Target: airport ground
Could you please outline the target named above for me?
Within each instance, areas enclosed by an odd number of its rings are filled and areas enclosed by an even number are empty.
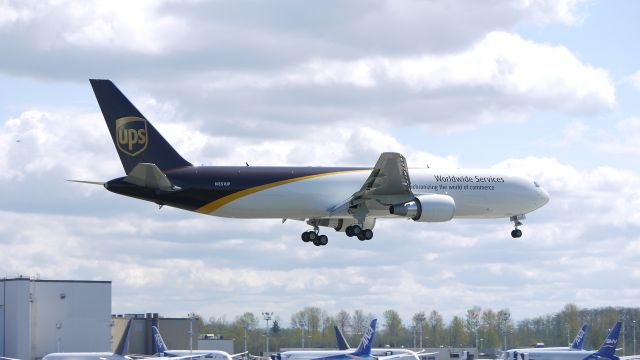
[[[335,335],[332,329],[334,324],[345,330],[345,335],[350,344],[357,345],[365,325],[374,315],[361,310],[349,312],[343,310],[331,315],[318,307],[306,307],[295,313],[288,319],[282,319],[277,314],[255,314],[247,312],[229,321],[213,318],[206,320],[194,313],[192,317],[178,318],[163,317],[155,313],[111,315],[111,281],[56,280],[31,279],[26,276],[9,279],[0,279],[0,355],[13,358],[38,360],[48,353],[59,351],[107,351],[114,348],[121,336],[126,318],[136,317],[131,343],[131,353],[153,354],[151,325],[159,326],[172,347],[184,349],[219,349],[231,353],[246,351],[256,355],[279,351],[284,348],[336,348]],[[581,309],[569,303],[560,312],[513,322],[507,309],[497,310],[473,308],[447,322],[437,311],[415,313],[411,320],[402,319],[396,310],[388,310],[378,316],[380,324],[374,346],[379,347],[425,349],[441,349],[436,360],[458,358],[466,351],[475,358],[494,358],[503,348],[520,347],[542,342],[549,346],[566,346],[583,321],[591,325],[585,344],[586,349],[598,348],[611,325],[618,319],[624,321],[618,355],[625,356],[637,353],[636,322],[640,317],[640,308],[615,308]]]

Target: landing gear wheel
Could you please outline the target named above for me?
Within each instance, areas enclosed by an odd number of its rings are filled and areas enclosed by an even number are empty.
[[[357,235],[357,238],[361,241],[365,241],[366,239],[366,238],[363,232],[361,232],[361,233]]]
[[[373,231],[370,229],[365,229],[362,233],[366,241],[372,239],[373,235]]]
[[[349,225],[345,230],[346,235],[349,237],[355,236],[354,235],[352,225]]]
[[[317,239],[318,235],[315,231],[311,230],[310,231],[306,231],[302,233],[301,237],[303,242],[312,242]]]
[[[313,245],[317,246],[321,246],[320,241],[319,243],[319,239],[313,240]]]
[[[320,235],[317,240],[318,243],[322,246],[324,246],[328,244],[328,237],[325,235]]]
[[[360,225],[352,225],[352,232],[354,236],[359,236],[362,232],[363,231]]]
[[[512,238],[520,238],[522,235],[522,231],[518,229],[513,229],[515,230],[512,230],[511,234]]]

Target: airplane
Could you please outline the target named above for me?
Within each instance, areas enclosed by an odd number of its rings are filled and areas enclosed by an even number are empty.
[[[428,353],[424,352],[415,352],[411,350],[403,348],[372,348],[371,352],[373,356],[387,358],[394,355],[397,357],[403,357],[418,358],[426,356],[431,355],[437,354],[437,352],[432,352]],[[334,330],[336,337],[337,348],[340,350],[347,350],[351,349],[347,341],[342,332],[338,327],[334,325]]]
[[[588,324],[583,324],[572,343],[571,343],[569,347],[545,347],[523,348],[518,348],[510,349],[504,352],[503,356],[504,360],[518,360],[518,354],[533,351],[579,351],[583,349],[585,338],[588,328]]]
[[[231,355],[225,351],[217,350],[169,350],[166,345],[157,327],[152,325],[152,330],[156,355],[171,358],[180,357],[190,355],[205,359],[226,360],[231,360],[246,354],[246,352]]]
[[[334,325],[334,330],[336,338],[336,342],[338,350],[346,350],[350,349],[350,347],[346,339],[341,331],[337,325]]]
[[[80,352],[58,353],[51,353],[44,356],[41,360],[132,360],[132,357],[127,356],[131,332],[132,319],[129,319],[125,328],[123,335],[118,344],[116,349],[113,353],[107,352]]]
[[[482,170],[467,170],[409,169],[402,153],[383,152],[373,167],[306,167],[226,166],[195,166],[183,158],[110,80],[91,79],[90,83],[127,176],[104,182],[73,180],[69,181],[101,185],[111,192],[156,203],[161,208],[166,205],[203,214],[227,218],[301,220],[313,228],[301,234],[302,242],[310,242],[317,246],[327,245],[328,237],[320,232],[319,227],[327,227],[363,241],[372,239],[377,218],[411,219],[417,222],[447,222],[454,218],[475,219],[508,218],[515,224],[510,236],[517,238],[522,236],[521,226],[525,215],[545,205],[549,200],[549,195],[536,181],[519,173],[488,169]]]
[[[352,360],[355,358],[373,358],[371,351],[376,329],[377,319],[373,319],[363,336],[358,347],[355,351],[349,350],[334,350],[312,351],[289,351],[278,353],[273,356],[274,360]]]
[[[621,321],[617,321],[613,328],[611,330],[600,348],[596,351],[577,350],[569,351],[565,350],[561,351],[545,351],[541,349],[533,349],[530,351],[519,353],[517,360],[596,360],[601,359],[616,360],[620,360],[620,358],[614,355],[616,350],[621,327]]]

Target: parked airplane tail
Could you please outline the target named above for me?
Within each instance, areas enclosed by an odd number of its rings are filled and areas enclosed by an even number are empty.
[[[129,346],[131,331],[132,319],[129,319],[126,326],[122,337],[119,342],[117,347],[115,350],[114,354],[116,355],[125,356],[128,354]]]
[[[373,319],[369,327],[366,331],[362,338],[358,347],[355,352],[350,355],[364,357],[368,357],[371,355],[371,351],[374,339],[376,326],[377,322],[377,319]]]
[[[622,323],[621,321],[617,321],[613,328],[610,331],[607,337],[601,347],[593,354],[588,358],[595,359],[600,358],[604,358],[614,360],[619,360],[619,358],[614,355],[616,350],[616,345],[617,345]]]
[[[187,166],[191,166],[162,136],[152,125],[110,80],[103,80],[91,79],[90,82],[99,105],[124,168],[127,175],[139,163],[149,163],[154,164],[162,170]]]
[[[572,350],[582,350],[583,348],[586,333],[588,329],[588,325],[587,324],[583,324],[581,328],[577,334],[573,342],[571,343],[570,348]]]
[[[336,337],[337,348],[340,350],[348,350],[350,347],[345,338],[343,334],[338,327],[334,325],[334,329]]]
[[[152,326],[152,330],[154,343],[155,351],[156,354],[164,354],[167,350],[166,344],[165,344],[161,335],[157,327],[156,326]]]

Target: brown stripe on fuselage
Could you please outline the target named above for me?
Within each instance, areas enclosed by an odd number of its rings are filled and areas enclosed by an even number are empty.
[[[196,212],[206,214],[210,213],[231,202],[240,198],[271,188],[299,181],[311,179],[325,176],[362,171],[371,171],[371,169],[360,169],[356,170],[352,170],[336,171],[324,173],[309,175],[282,180],[257,186],[241,190],[213,201],[197,209]]]

